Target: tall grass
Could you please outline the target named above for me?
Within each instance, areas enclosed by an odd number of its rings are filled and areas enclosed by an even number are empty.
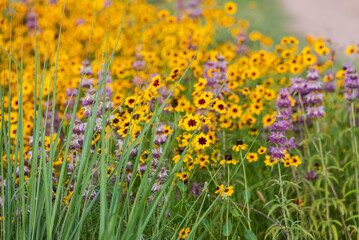
[[[180,76],[174,83],[169,94],[161,101],[156,101],[147,115],[148,119],[134,139],[130,136],[137,130],[133,126],[136,111],[142,106],[138,100],[142,93],[139,89],[131,94],[137,98],[131,112],[128,133],[120,146],[118,160],[112,156],[116,144],[111,136],[112,130],[106,130],[115,112],[124,106],[124,102],[116,109],[106,108],[106,79],[123,36],[123,29],[128,26],[125,22],[129,5],[127,0],[121,19],[121,26],[114,45],[110,41],[110,16],[105,36],[101,57],[94,60],[101,63],[103,74],[97,86],[91,112],[86,121],[82,147],[76,152],[71,150],[71,143],[76,123],[75,119],[81,107],[81,97],[86,93],[83,84],[87,72],[82,73],[76,94],[72,93],[69,100],[74,100],[73,107],[68,101],[58,127],[55,132],[55,113],[59,111],[56,101],[59,83],[59,61],[63,39],[61,33],[68,7],[63,4],[61,21],[58,29],[56,49],[45,45],[46,53],[41,57],[38,42],[38,28],[34,31],[34,94],[33,131],[31,142],[31,157],[27,157],[29,142],[24,131],[24,118],[26,99],[23,94],[25,65],[22,38],[20,55],[12,48],[11,35],[9,50],[0,43],[3,54],[0,59],[4,69],[0,89],[1,110],[0,155],[1,188],[0,193],[1,218],[0,223],[1,239],[180,239],[183,232],[190,227],[187,239],[264,239],[355,239],[358,235],[359,184],[358,179],[357,107],[355,102],[351,102],[349,114],[342,109],[346,102],[328,94],[326,101],[327,112],[325,118],[316,119],[313,124],[308,124],[303,99],[299,99],[298,111],[303,112],[304,122],[303,129],[298,130],[301,141],[294,150],[304,163],[299,167],[284,168],[280,163],[269,167],[261,163],[252,164],[247,162],[248,154],[257,151],[258,146],[267,146],[268,129],[262,128],[252,136],[249,132],[254,128],[243,129],[238,126],[233,130],[224,129],[217,133],[216,146],[209,147],[213,153],[216,147],[219,151],[211,156],[209,167],[201,170],[196,166],[189,179],[201,179],[203,187],[198,194],[192,193],[188,181],[181,181],[178,176],[185,168],[187,155],[192,153],[192,144],[200,132],[200,125],[204,122],[225,84],[218,89],[207,109],[203,110],[200,122],[183,149],[177,162],[172,161],[181,129],[178,123],[182,116],[178,113],[169,116],[165,109],[182,83],[191,84],[193,66],[197,57],[217,45],[226,49],[227,36],[220,34],[213,38],[214,25],[207,26],[205,36]],[[147,160],[145,170],[140,172],[142,152],[148,151],[148,159],[154,159],[156,133],[163,120],[174,123],[155,165]],[[248,148],[232,155],[238,164],[218,164],[226,152],[230,150],[238,135],[248,143]],[[18,96],[17,125],[10,120],[11,97]],[[170,168],[158,191],[152,190],[163,172],[162,166]],[[316,180],[306,178],[306,174],[319,162],[322,169],[315,173]],[[87,58],[92,38],[96,12],[95,11],[87,45]],[[98,141],[93,141],[97,135],[98,113],[102,116],[101,131]],[[256,89],[267,77],[247,84],[252,89]],[[231,186],[236,186],[233,196],[225,194],[225,189]],[[76,162],[70,175],[68,161]],[[245,94],[237,94],[242,98],[237,101],[244,105]],[[214,194],[214,189],[222,184],[224,189]],[[51,111],[50,130],[46,124]],[[48,152],[45,140],[46,136],[50,139]],[[254,43],[252,49],[261,48],[260,44]],[[59,163],[58,170],[54,171],[54,163]],[[15,73],[16,85],[9,79],[14,78]],[[330,70],[334,71],[338,66],[334,65]],[[114,163],[114,170],[108,167]],[[341,150],[348,147],[347,153]],[[290,79],[289,73],[283,75]],[[140,154],[132,156],[134,151]]]

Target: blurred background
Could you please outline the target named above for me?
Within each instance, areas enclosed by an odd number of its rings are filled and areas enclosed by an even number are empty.
[[[331,40],[334,46],[339,50],[344,51],[348,45],[355,45],[359,43],[359,33],[358,29],[359,23],[359,0],[346,0],[342,1],[338,0],[280,0],[276,3],[279,4],[289,18],[285,28],[303,35],[310,34],[317,37],[319,36]]]

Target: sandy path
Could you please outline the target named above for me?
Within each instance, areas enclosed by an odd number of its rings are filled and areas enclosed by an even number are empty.
[[[289,30],[296,32],[302,35],[311,34],[314,36],[319,36],[330,39],[333,43],[334,46],[340,50],[344,50],[349,45],[359,43],[359,0],[280,0],[283,9],[291,16],[288,22],[288,26]]]

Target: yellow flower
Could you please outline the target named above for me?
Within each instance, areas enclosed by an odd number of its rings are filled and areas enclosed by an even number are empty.
[[[165,18],[169,16],[169,11],[167,10],[162,10],[158,12],[158,17],[161,18]]]
[[[296,100],[294,100],[290,95],[289,98],[290,102],[291,100],[291,105],[292,107],[295,106]]]
[[[237,6],[234,2],[230,1],[229,1],[225,4],[224,8],[226,13],[230,15],[234,15],[235,14],[237,10]]]
[[[270,166],[271,167],[272,165],[277,163],[278,161],[279,160],[275,159],[272,158],[268,155],[265,156],[265,160],[264,162],[266,166]]]
[[[221,160],[220,163],[221,164],[225,164],[223,163],[230,164],[236,165],[239,161],[234,159],[233,158],[231,154],[230,153],[226,153],[225,155],[225,159]]]
[[[193,131],[197,129],[200,123],[200,120],[199,115],[186,114],[182,119],[179,124],[179,126],[187,131]]]
[[[309,65],[310,65],[314,64],[317,60],[316,56],[314,55],[308,54],[303,57],[304,64]]]
[[[250,89],[248,87],[244,87],[246,88],[243,88],[241,92],[242,92],[243,95],[249,95],[250,93]]]
[[[129,108],[133,108],[135,104],[136,100],[136,98],[132,96],[128,97],[127,97],[125,101],[125,105],[129,107]]]
[[[271,89],[266,89],[265,92],[264,97],[266,100],[270,100],[274,99],[276,95],[275,90]]]
[[[154,89],[159,89],[157,88],[161,87],[161,76],[159,75],[157,75],[153,77],[152,80],[152,84],[151,84]]]
[[[346,52],[347,55],[350,55],[357,52],[356,47],[355,45],[351,45],[347,47]]]
[[[227,196],[232,196],[232,195],[234,192],[234,187],[232,186],[228,186],[230,187],[225,188],[221,194],[222,197]]]
[[[292,156],[291,161],[291,166],[299,167],[297,166],[300,165],[301,163],[301,158],[300,160],[299,156],[295,155],[297,156]]]
[[[262,146],[258,149],[257,153],[258,151],[258,154],[262,155],[262,154],[266,153],[267,148]]]
[[[246,159],[250,162],[257,161],[258,159],[258,154],[256,153],[248,153],[246,157]]]
[[[192,161],[193,159],[193,158],[190,154],[186,154],[183,159],[183,162],[188,162],[189,160]],[[177,163],[181,156],[180,154],[176,155],[175,155],[172,160],[176,163]]]
[[[201,133],[195,137],[194,142],[194,146],[195,150],[201,150],[205,149],[205,148],[210,146],[210,140],[208,136],[203,133]]]
[[[194,97],[193,101],[195,105],[198,109],[207,109],[209,106],[211,102],[211,98],[207,97],[208,96],[204,93],[203,92],[200,96]]]
[[[185,239],[188,235],[191,230],[190,227],[186,227],[188,228],[182,228],[179,233],[180,238]]]
[[[217,187],[215,192],[216,194],[222,192],[224,188],[224,185],[223,184]]]
[[[187,180],[189,175],[188,172],[184,171],[184,172],[177,173],[176,175],[179,179],[183,181]]]
[[[284,166],[287,167],[289,167],[291,165],[291,161],[289,160],[285,160],[284,162]]]
[[[241,150],[246,150],[248,146],[249,145],[244,144],[242,140],[240,139],[239,138],[236,142],[236,146],[235,144],[232,148],[233,151],[239,152]]]
[[[263,127],[268,127],[274,123],[275,121],[276,112],[275,112],[271,114],[267,114],[263,117],[262,124],[263,122]]]
[[[213,107],[215,111],[221,114],[225,114],[226,112],[227,104],[220,100],[216,100],[214,105]]]

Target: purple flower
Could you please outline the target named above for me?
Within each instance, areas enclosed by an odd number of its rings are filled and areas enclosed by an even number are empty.
[[[355,67],[349,66],[345,66],[346,69],[344,81],[344,86],[345,93],[344,95],[347,100],[350,101],[357,99],[359,95],[359,90],[358,92],[359,84],[359,77],[354,68]]]
[[[206,88],[213,93],[217,93],[222,86],[223,85],[224,85],[220,93],[222,96],[226,91],[228,92],[230,91],[228,87],[227,74],[227,66],[228,62],[220,55],[219,54],[216,58],[217,61],[210,61],[212,60],[207,61],[207,62],[204,67],[204,75],[207,81]]]
[[[306,83],[302,78],[298,76],[299,77],[297,77],[293,79],[292,80],[291,86],[290,88],[290,92],[291,96],[294,92],[296,92],[300,93],[306,90],[306,86],[305,82]]]
[[[282,132],[272,132],[269,138],[269,141],[275,144],[281,144],[281,145],[285,144],[286,140],[286,138]]]
[[[292,129],[292,104],[289,92],[287,88],[281,88],[277,101],[277,115],[274,124],[270,128],[271,132],[268,141],[276,146],[271,147],[269,151],[272,159],[276,158],[276,159],[280,160],[285,157],[284,150],[286,149],[286,145],[292,146],[294,141],[291,138],[289,144],[285,135],[285,134],[288,129]]]
[[[310,172],[307,172],[307,174],[305,178],[309,181],[314,181],[318,179],[318,177],[315,170],[311,170]]]
[[[200,183],[195,182],[192,187],[191,192],[197,197],[201,194],[202,190],[202,187]]]
[[[284,151],[285,149],[285,147],[283,146],[279,147],[272,147],[270,148],[271,158],[274,159],[274,158],[281,159],[285,157]]]
[[[32,11],[30,11],[27,15],[27,22],[26,24],[29,30],[30,30],[34,29],[38,27],[37,16],[36,12]]]
[[[310,104],[321,104],[323,101],[323,93],[317,92],[312,92],[308,94],[305,97],[306,102]]]
[[[309,107],[307,109],[307,116],[309,119],[318,118],[324,117],[325,114],[324,107],[322,104],[321,106],[317,106]]]

